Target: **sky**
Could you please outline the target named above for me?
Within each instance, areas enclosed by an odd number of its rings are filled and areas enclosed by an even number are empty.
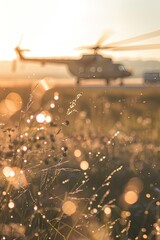
[[[100,39],[102,35],[106,34],[106,39],[103,45],[116,41],[125,39],[150,32],[160,30],[160,0],[13,0],[0,0],[0,60],[11,60],[15,58],[15,53],[14,49],[19,43],[22,48],[27,48],[31,50],[28,54],[34,56],[77,56],[86,53],[86,51],[79,51],[75,48],[85,45],[93,45]],[[160,60],[160,50],[156,50],[112,52],[103,51],[103,55],[113,57],[116,59],[153,59]],[[147,44],[160,43],[160,36],[155,38],[142,41],[136,44]]]

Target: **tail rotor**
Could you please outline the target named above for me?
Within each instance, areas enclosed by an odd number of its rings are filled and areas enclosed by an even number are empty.
[[[23,33],[22,35],[19,42],[17,46],[14,50],[15,50],[16,56],[14,60],[13,59],[12,67],[12,71],[15,72],[17,67],[17,60],[19,59],[23,60],[24,58],[23,53],[27,51],[31,51],[28,49],[23,49],[20,47],[21,41],[22,43]]]

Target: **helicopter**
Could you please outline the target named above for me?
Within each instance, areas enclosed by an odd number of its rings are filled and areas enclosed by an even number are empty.
[[[79,59],[61,58],[45,58],[41,57],[41,58],[28,57],[24,56],[24,52],[29,50],[27,49],[21,49],[18,45],[15,50],[19,57],[21,61],[38,62],[43,65],[48,64],[63,64],[67,65],[69,70],[71,74],[75,76],[77,80],[78,85],[82,79],[105,79],[107,85],[112,80],[121,79],[120,84],[123,85],[123,79],[131,76],[132,72],[125,68],[124,64],[119,63],[115,63],[110,57],[105,57],[97,52],[101,51],[99,50],[120,51],[140,50],[153,49],[160,49],[160,44],[138,45],[124,45],[154,37],[160,36],[160,30],[157,31],[141,35],[127,39],[108,44],[109,45],[103,46],[102,44],[104,40],[104,36],[101,37],[96,44],[92,46],[86,46],[77,48],[80,49],[85,49],[90,50],[94,53],[90,54],[83,54]]]

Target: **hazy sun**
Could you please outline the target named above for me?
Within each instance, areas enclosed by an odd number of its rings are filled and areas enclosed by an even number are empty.
[[[47,15],[45,12],[43,4],[38,4],[38,6],[34,6],[30,1],[24,6],[25,10],[22,14],[15,6],[15,11],[10,13],[9,18],[6,19],[6,27],[7,29],[5,38],[1,45],[6,45],[0,52],[0,59],[9,59],[11,60],[15,58],[15,54],[14,49],[19,42],[22,34],[23,36],[20,46],[23,48],[29,48],[31,51],[30,55],[37,56],[67,56],[78,55],[74,50],[75,47],[78,47],[76,43],[77,38],[78,38],[75,31],[82,30],[84,24],[84,20],[88,9],[87,6],[87,2],[84,0],[79,1],[71,0],[66,1],[61,0],[57,1],[50,1],[48,6],[49,10],[47,8]],[[38,8],[38,12],[37,10],[35,14],[35,8]],[[17,4],[21,3],[17,0]]]

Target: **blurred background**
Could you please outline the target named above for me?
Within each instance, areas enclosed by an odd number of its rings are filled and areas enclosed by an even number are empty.
[[[59,240],[112,240],[116,239],[123,240],[141,239],[160,240],[160,138],[160,111],[159,107],[160,97],[160,0],[151,0],[54,0],[0,0],[0,155],[0,239],[7,240],[46,240],[50,239]],[[131,42],[134,46],[131,51],[123,48],[131,48]],[[89,81],[83,80],[79,82],[85,75]]]

